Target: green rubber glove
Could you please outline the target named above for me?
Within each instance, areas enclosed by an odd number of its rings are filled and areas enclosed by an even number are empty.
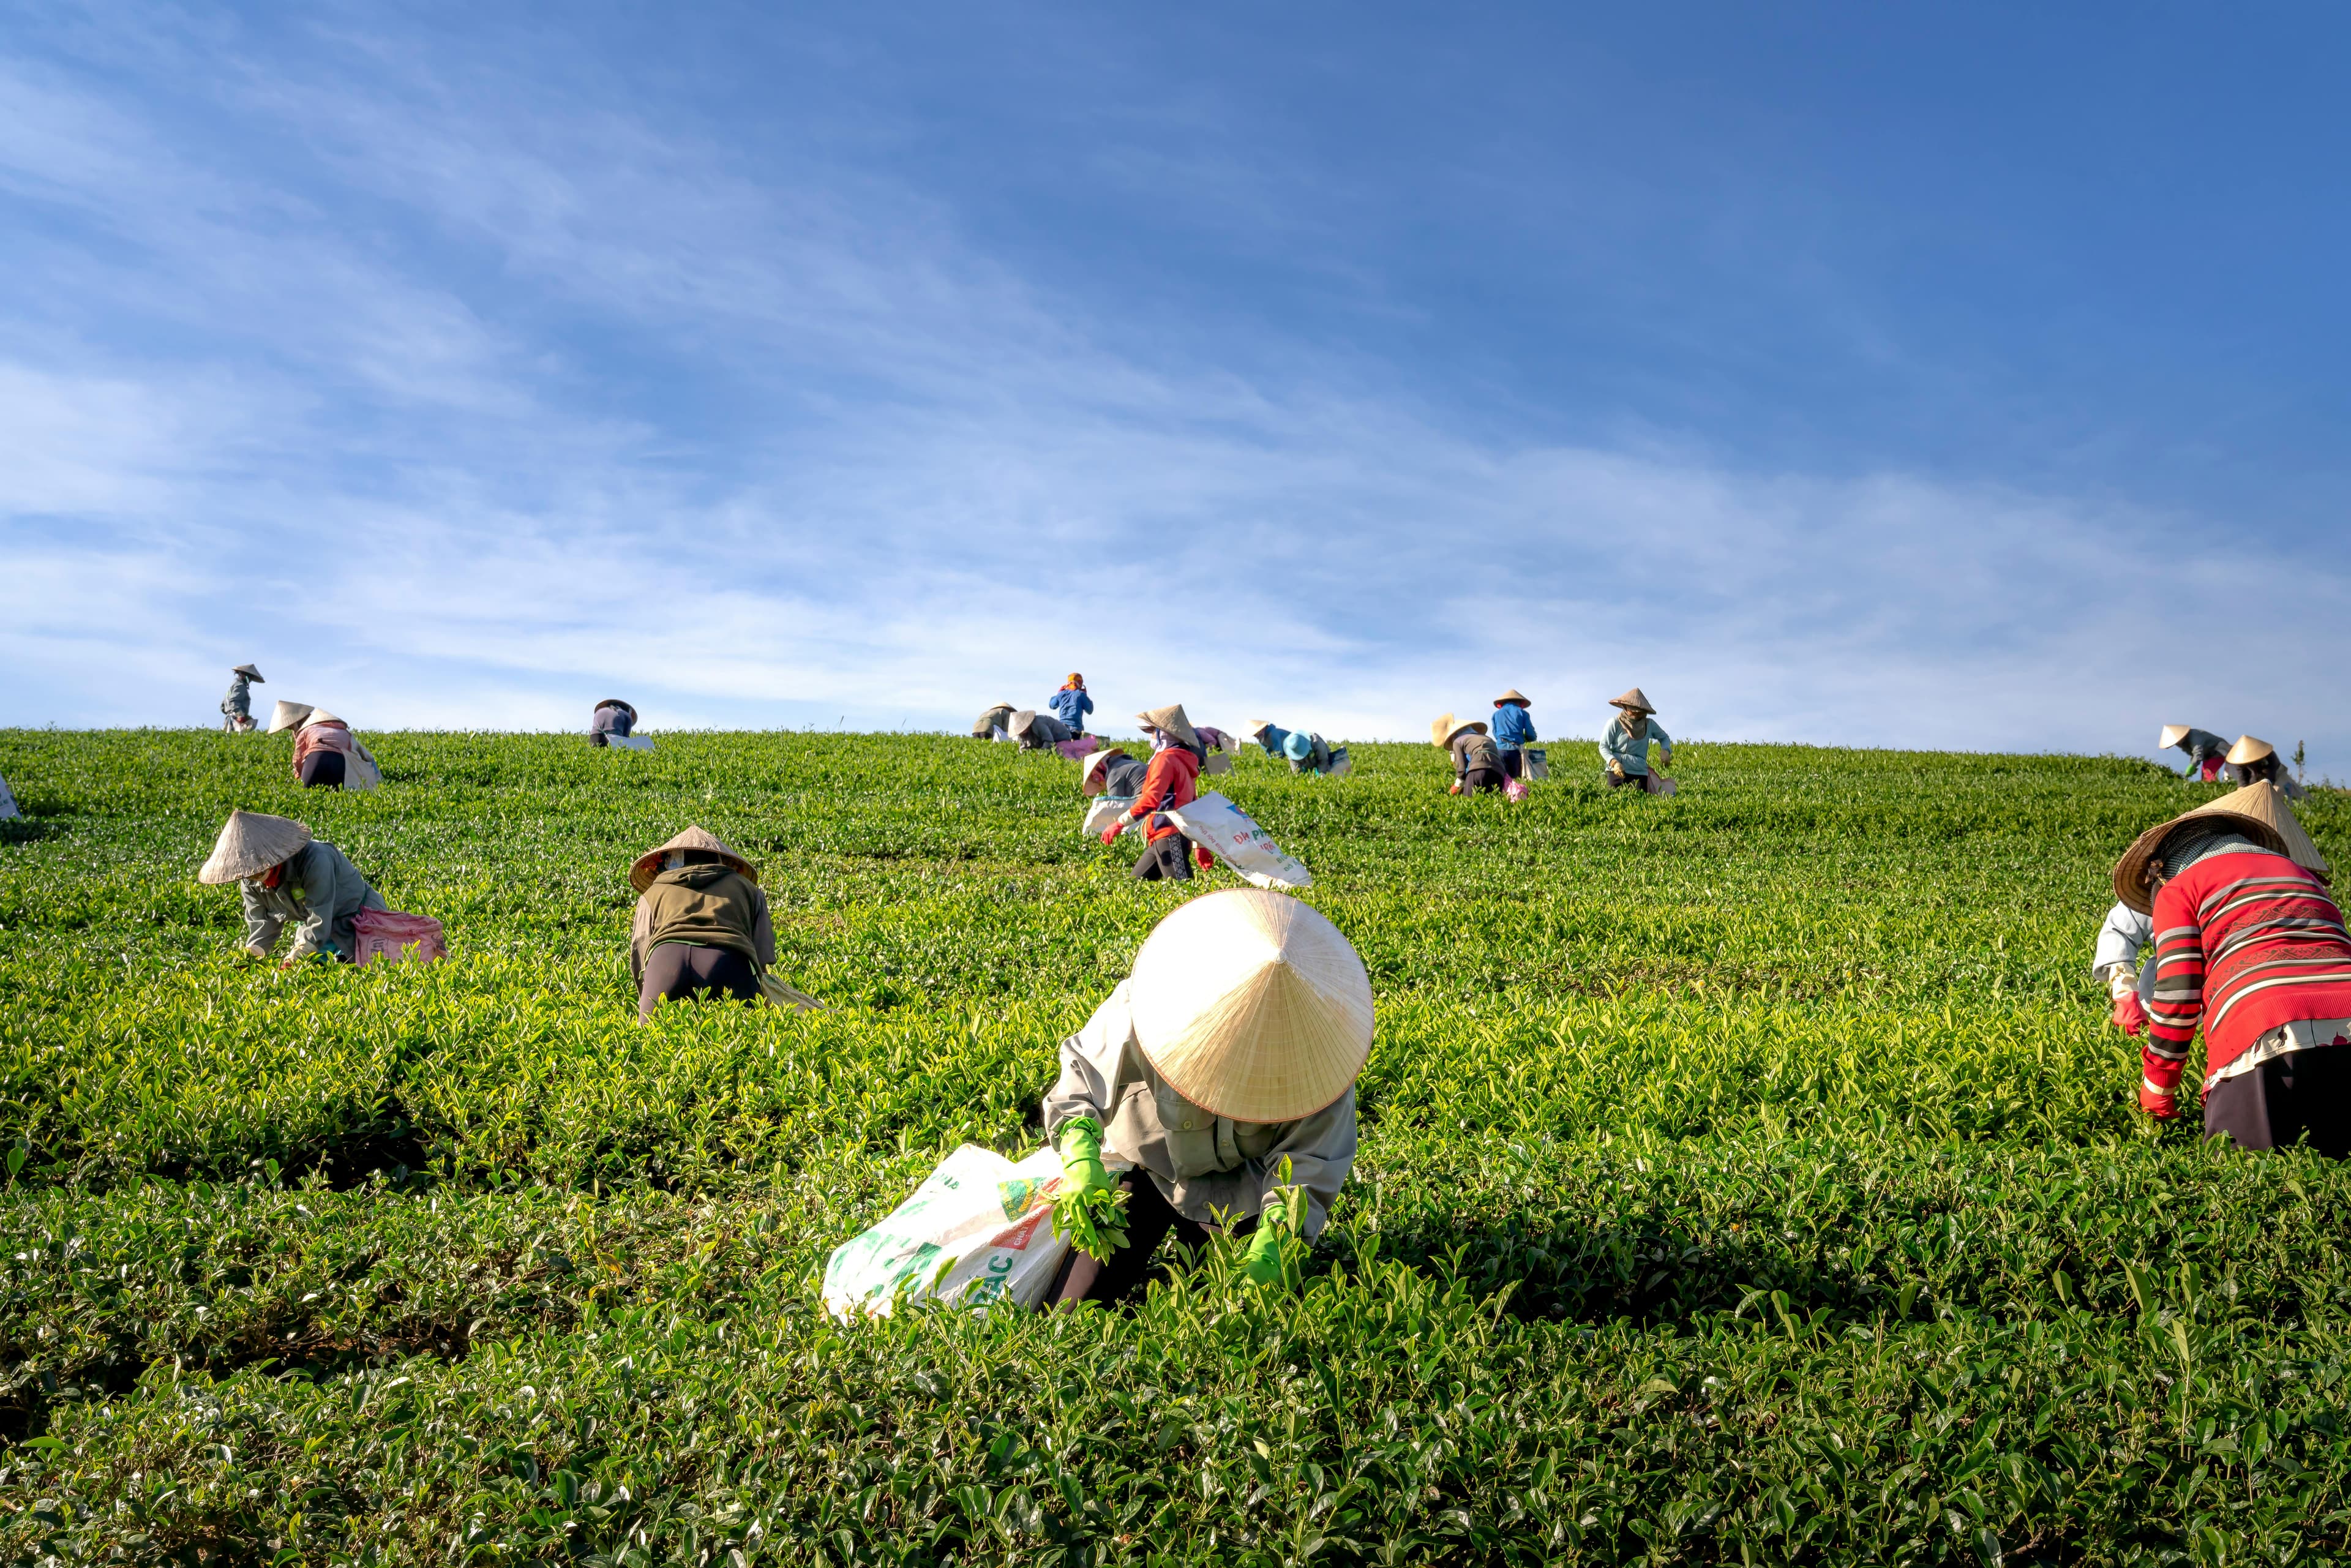
[[[1115,1185],[1101,1157],[1102,1130],[1100,1124],[1091,1117],[1075,1119],[1063,1126],[1058,1140],[1064,1178],[1078,1190],[1106,1189]]]
[[[1270,1286],[1284,1282],[1287,1273],[1283,1228],[1262,1219],[1252,1236],[1245,1256],[1243,1272],[1254,1285]]]

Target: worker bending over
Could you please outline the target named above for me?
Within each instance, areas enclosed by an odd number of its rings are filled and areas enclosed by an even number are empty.
[[[1448,785],[1448,793],[1458,795],[1504,790],[1507,781],[1498,747],[1489,737],[1484,720],[1458,720],[1448,712],[1432,724],[1432,741],[1438,748],[1448,752],[1454,762],[1455,777]]]
[[[1659,748],[1659,769],[1672,765],[1673,740],[1654,719],[1656,710],[1637,686],[1610,701],[1619,711],[1598,745],[1608,788],[1635,786],[1651,794],[1667,793],[1664,779],[1651,776],[1647,749],[1653,741]]]
[[[2266,1149],[2306,1139],[2331,1158],[2351,1154],[2351,936],[2323,878],[2327,868],[2279,790],[2260,782],[2148,829],[2127,849],[2114,870],[2113,885],[2122,903],[2152,916],[2157,965],[2139,1094],[2141,1107],[2160,1120],[2177,1115],[2177,1086],[2199,1027],[2204,1034],[2203,1125],[2208,1135],[2227,1134],[2243,1148]]]
[[[639,1016],[650,1019],[660,1001],[720,997],[748,1001],[762,998],[761,976],[775,961],[775,940],[768,904],[753,864],[699,826],[692,826],[634,861],[629,880],[639,894],[632,922],[631,972],[639,988]]]
[[[988,707],[974,723],[970,732],[972,738],[985,740],[1008,738],[1008,727],[1017,710],[1008,703],[1000,703]]]
[[[622,699],[602,699],[593,709],[589,737],[591,745],[600,747],[608,747],[613,739],[629,739],[639,716],[632,705]]]
[[[1175,821],[1164,813],[1192,803],[1196,798],[1196,782],[1206,754],[1181,705],[1172,705],[1136,715],[1154,750],[1133,804],[1101,833],[1102,842],[1112,845],[1130,821],[1144,822],[1145,846],[1132,873],[1137,880],[1191,880],[1195,860],[1204,871],[1215,863],[1208,851],[1191,847]]]
[[[1499,752],[1503,770],[1508,778],[1515,779],[1525,778],[1523,749],[1539,738],[1528,713],[1531,701],[1513,687],[1493,701],[1492,737]]]
[[[1060,1051],[1061,1074],[1042,1102],[1046,1131],[1061,1154],[1065,1180],[1083,1187],[1124,1187],[1128,1243],[1104,1263],[1073,1249],[1047,1292],[1047,1303],[1068,1310],[1083,1301],[1114,1301],[1139,1287],[1155,1250],[1172,1230],[1181,1247],[1196,1251],[1213,1228],[1249,1237],[1246,1273],[1260,1285],[1295,1279],[1305,1245],[1320,1233],[1352,1166],[1358,1141],[1353,1086],[1374,1035],[1374,1000],[1364,966],[1344,936],[1313,908],[1282,894],[1233,889],[1194,900],[1162,919],[1138,954],[1132,972]],[[1134,1167],[1113,1176],[1104,1156]]]
[[[265,678],[255,665],[249,663],[233,668],[231,684],[220,706],[220,710],[224,716],[223,729],[232,733],[248,733],[256,727],[250,710],[250,685],[255,683],[266,683]]]
[[[2268,742],[2244,735],[2231,747],[2226,758],[2226,777],[2238,786],[2262,781],[2273,784],[2292,801],[2304,799],[2305,789],[2286,771],[2283,760]]]
[[[330,843],[315,839],[306,825],[287,818],[237,810],[233,811],[196,878],[204,884],[239,883],[246,927],[245,951],[256,959],[269,956],[288,924],[295,929],[292,950],[280,967],[290,967],[306,959],[350,962],[357,951],[356,918],[363,911],[387,911],[387,904],[346,855]]]
[[[2219,777],[2228,746],[2220,737],[2209,731],[2185,725],[2166,725],[2159,730],[2158,744],[2160,748],[2178,748],[2187,755],[2189,762],[2186,778],[2211,781]]]
[[[381,785],[381,770],[368,747],[352,734],[347,723],[330,713],[302,704],[280,700],[275,706],[268,732],[275,734],[291,728],[295,733],[292,764],[295,779],[306,788],[374,789]]]

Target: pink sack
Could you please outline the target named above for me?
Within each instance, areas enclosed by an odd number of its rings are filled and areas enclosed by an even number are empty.
[[[1055,743],[1055,750],[1067,760],[1077,761],[1091,755],[1101,748],[1102,741],[1091,734],[1071,740]]]
[[[1504,785],[1504,793],[1507,800],[1514,802],[1525,800],[1531,792],[1531,787],[1525,780],[1519,779],[1506,779]]]
[[[356,949],[351,962],[361,966],[381,957],[389,961],[401,961],[411,956],[426,963],[448,956],[443,924],[431,917],[396,912],[363,910],[355,916]]]

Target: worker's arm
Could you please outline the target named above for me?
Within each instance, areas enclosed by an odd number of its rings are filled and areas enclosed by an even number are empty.
[[[266,956],[275,948],[283,925],[283,917],[272,909],[266,894],[251,883],[242,881],[239,884],[246,926],[246,947],[256,956]]]
[[[1323,1229],[1330,1209],[1351,1170],[1358,1145],[1354,1094],[1352,1088],[1334,1105],[1292,1124],[1276,1147],[1253,1163],[1265,1185],[1260,1214],[1282,1204],[1281,1167],[1286,1158],[1290,1163],[1289,1185],[1302,1190],[1307,1201],[1301,1238],[1311,1240]]]
[[[1624,768],[1624,755],[1627,747],[1627,736],[1620,719],[1612,721],[1596,747],[1604,768],[1611,772],[1622,772]]]
[[[1057,1144],[1063,1126],[1075,1120],[1089,1119],[1106,1128],[1113,1119],[1114,1087],[1120,1057],[1132,1032],[1127,982],[1121,982],[1078,1032],[1061,1043],[1059,1076],[1042,1100],[1045,1136]]]
[[[632,983],[642,987],[650,936],[649,908],[645,897],[640,894],[632,914],[629,957]]]
[[[1672,759],[1673,741],[1667,733],[1652,718],[1648,723],[1646,728],[1647,738],[1654,741],[1659,749],[1661,766],[1670,765]]]
[[[350,860],[332,845],[314,842],[304,853],[302,894],[305,914],[296,928],[290,959],[298,960],[327,955],[348,959],[351,955],[338,952],[331,939],[338,912],[351,913],[364,907],[372,891]]]
[[[2205,952],[2193,905],[2174,882],[2158,893],[2156,902],[2156,979],[2148,1014],[2148,1034],[2142,1049],[2141,1105],[2158,1117],[2175,1114],[2177,1090],[2191,1044],[2201,1019]]]

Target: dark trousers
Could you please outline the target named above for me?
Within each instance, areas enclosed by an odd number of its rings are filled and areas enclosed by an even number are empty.
[[[312,752],[303,759],[298,770],[298,779],[303,787],[341,789],[345,779],[345,758],[340,752],[320,748]]]
[[[1635,787],[1646,793],[1649,786],[1649,776],[1646,774],[1604,772],[1604,779],[1610,789]]]
[[[1500,768],[1478,768],[1468,769],[1460,776],[1461,792],[1466,794],[1503,790],[1507,778]]]
[[[1120,1184],[1128,1194],[1125,1214],[1130,1241],[1106,1262],[1095,1260],[1072,1247],[1044,1296],[1042,1310],[1072,1309],[1081,1301],[1117,1302],[1140,1291],[1153,1256],[1172,1230],[1178,1246],[1195,1252],[1207,1242],[1210,1228],[1180,1215],[1166,1200],[1149,1174],[1138,1168],[1123,1174]],[[1245,1235],[1255,1229],[1255,1217],[1236,1223],[1231,1228],[1234,1235]]]
[[[2215,1086],[2203,1099],[2204,1129],[2208,1136],[2227,1135],[2241,1147],[2256,1150],[2289,1146],[2306,1138],[2311,1147],[2330,1158],[2351,1157],[2351,1047],[2327,1047],[2286,1053]]]
[[[1520,749],[1506,748],[1499,751],[1503,773],[1510,779],[1518,779],[1523,777],[1523,757]]]
[[[646,956],[639,1001],[640,1016],[649,1018],[662,999],[690,1000],[713,996],[756,1002],[761,996],[758,977],[747,957],[733,949],[674,942],[654,946]]]
[[[1180,833],[1171,833],[1147,845],[1142,856],[1135,863],[1132,874],[1135,880],[1192,880],[1193,867],[1189,841]]]

